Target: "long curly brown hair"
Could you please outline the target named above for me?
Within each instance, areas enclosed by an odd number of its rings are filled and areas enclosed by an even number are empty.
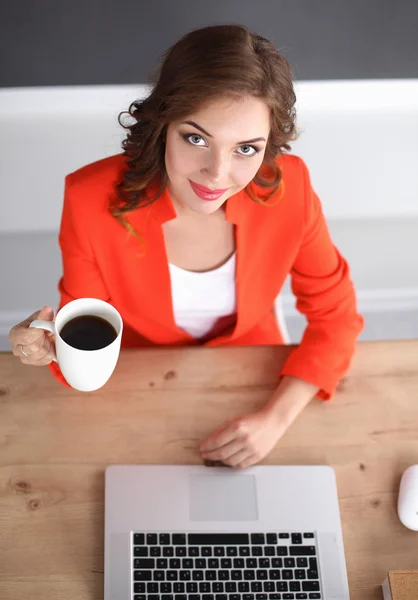
[[[239,25],[217,25],[194,30],[187,34],[164,53],[162,63],[153,76],[153,86],[150,95],[144,99],[133,101],[128,110],[119,114],[119,122],[127,131],[127,136],[122,145],[127,166],[123,178],[117,186],[117,199],[110,208],[113,215],[127,226],[123,214],[154,202],[163,192],[167,182],[164,139],[167,126],[172,122],[186,117],[213,99],[224,98],[238,99],[246,95],[263,99],[270,108],[271,116],[271,127],[263,162],[255,177],[245,189],[251,200],[264,203],[277,192],[282,180],[281,170],[275,159],[286,150],[290,150],[289,141],[296,139],[295,111],[294,106],[296,99],[293,87],[290,65],[284,56],[266,39],[249,31],[246,27]],[[269,189],[262,198],[254,192],[251,183]],[[145,194],[151,183],[156,192],[151,199]],[[130,124],[124,125],[121,120],[122,115],[131,116]]]

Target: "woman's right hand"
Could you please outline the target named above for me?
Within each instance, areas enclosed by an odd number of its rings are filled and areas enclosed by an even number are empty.
[[[19,358],[23,364],[27,364],[37,366],[44,366],[50,364],[56,356],[55,351],[55,345],[53,339],[54,336],[48,331],[37,328],[30,328],[30,323],[38,319],[52,321],[54,320],[54,312],[51,307],[46,306],[41,310],[34,313],[25,320],[12,328],[9,333],[9,340],[12,346],[13,354]]]

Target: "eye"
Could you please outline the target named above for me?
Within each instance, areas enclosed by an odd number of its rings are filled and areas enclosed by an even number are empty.
[[[198,146],[200,146],[205,145],[205,141],[203,137],[199,135],[194,133],[195,134],[185,134],[183,137],[184,139],[193,145]],[[198,142],[203,142],[203,144],[202,144]]]
[[[249,157],[253,156],[259,152],[260,151],[257,147],[250,145],[243,145],[238,148],[238,150],[244,150],[241,152],[237,152],[243,156],[247,156]]]

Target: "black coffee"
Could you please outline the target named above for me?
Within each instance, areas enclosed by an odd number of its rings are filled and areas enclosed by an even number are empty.
[[[85,315],[76,317],[66,323],[60,331],[61,338],[68,344],[76,349],[85,350],[97,350],[105,347],[111,344],[117,338],[117,332],[113,326],[106,320],[100,317],[89,315]]]

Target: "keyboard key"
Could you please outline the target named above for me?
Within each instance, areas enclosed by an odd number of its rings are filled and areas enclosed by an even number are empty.
[[[185,569],[193,569],[194,567],[194,563],[193,559],[192,559],[187,558],[182,560],[182,568]]]
[[[182,581],[189,581],[191,578],[191,572],[188,570],[181,570],[180,573],[180,578],[178,578]]]
[[[297,544],[302,544],[302,534],[298,533],[292,533],[291,540],[292,544],[296,545]]]
[[[143,595],[135,594],[134,596],[134,600],[146,600],[146,596],[145,594]]]
[[[142,594],[145,593],[146,589],[145,583],[141,582],[139,583],[135,583],[134,586],[134,593]]]
[[[224,586],[223,582],[217,581],[212,583],[212,592],[217,593],[223,593],[224,591]]]
[[[188,582],[186,583],[186,587],[187,593],[191,594],[189,593],[197,594],[198,590],[198,585],[196,582],[192,581],[193,582]],[[180,593],[184,592],[184,588],[185,584],[183,582],[179,582],[173,585],[176,586],[183,586],[183,588],[178,590],[179,594]],[[175,587],[175,592],[177,591]]]
[[[246,561],[246,567],[249,568],[254,569],[252,568],[257,568],[257,559],[253,558],[247,558]]]
[[[274,582],[268,581],[264,582],[263,583],[263,588],[265,592],[274,592],[276,588]]]
[[[297,558],[297,566],[303,568],[307,568],[308,566],[308,559],[304,557],[299,557],[301,558]],[[310,560],[312,560],[311,558]]]
[[[148,533],[146,537],[147,544],[150,545],[157,545],[158,543],[158,538],[157,534],[149,533]]]
[[[320,591],[319,582],[320,581],[305,581],[303,582],[302,583],[302,590],[305,591],[311,591],[313,592]]]
[[[216,594],[215,596],[215,600],[228,600],[228,596],[225,594]]]
[[[155,547],[150,547],[150,555],[154,557],[158,557],[161,556],[161,548],[158,546],[153,546]]]
[[[176,557],[183,557],[187,556],[187,550],[185,546],[177,546],[175,549],[175,553]]]
[[[302,592],[296,594],[296,599],[299,600],[306,600],[308,599],[308,595],[306,593]]]
[[[202,600],[214,600],[214,595],[212,594],[203,594],[202,596]]]
[[[244,547],[239,547],[239,554],[241,557],[244,556],[249,556],[250,554],[250,548],[247,546],[242,546]]]
[[[217,579],[216,575],[216,571],[214,570],[207,570],[205,573],[205,579],[208,581],[216,580]]]
[[[133,535],[133,539],[134,545],[143,545],[145,542],[145,535],[142,533],[136,533]]]
[[[272,580],[276,580],[281,579],[281,575],[279,570],[274,569],[270,569],[272,570],[269,570],[269,579]]]
[[[159,590],[159,584],[154,582],[149,582],[147,585],[147,593],[150,594],[158,594]]]
[[[250,585],[248,581],[242,581],[238,583],[238,591],[242,593],[248,593],[250,590]]]
[[[317,563],[317,559],[315,557],[311,557],[310,559],[309,557],[309,568],[313,570],[318,570]]]
[[[198,569],[206,569],[207,567],[207,559],[196,559],[195,562],[195,568]]]
[[[158,560],[157,558],[156,565],[157,569],[167,569],[168,567],[168,560],[164,558],[163,559],[159,558]]]
[[[261,544],[265,544],[265,535],[262,533],[252,533],[251,536],[251,544],[257,545]]]
[[[210,547],[205,547],[201,548],[201,556],[205,557],[209,557],[212,556],[212,548]]]
[[[241,600],[241,595],[239,594],[230,594],[229,596],[229,600]]]
[[[134,568],[137,569],[154,569],[155,567],[155,560],[153,559],[147,559],[141,558],[143,559],[134,559]]]
[[[246,593],[242,595],[242,600],[254,600],[255,597],[254,594],[250,593]]]
[[[283,559],[281,558],[272,558],[271,561],[271,567],[274,568],[282,568],[283,566]]]
[[[245,567],[245,564],[244,559],[240,558],[235,558],[233,561],[234,568],[239,569],[241,569]]]
[[[236,556],[238,555],[238,551],[236,547],[232,546],[230,546],[226,548],[226,555],[229,556]]]
[[[134,552],[133,552],[135,557],[144,557],[148,556],[148,547],[146,546],[137,546],[135,547],[134,548]]]
[[[185,584],[182,582],[176,582],[172,584],[174,594],[180,594],[184,593],[185,589]],[[190,590],[190,592],[194,591],[197,592],[197,584],[196,587],[192,589],[188,589],[188,593]],[[188,583],[187,585],[192,585]]]
[[[152,575],[152,571],[144,570],[135,570],[134,573],[134,581],[150,581],[153,579]]]
[[[208,562],[208,567],[211,569],[218,569],[219,567],[219,559],[217,558],[213,559],[209,559]]]
[[[283,569],[281,573],[282,575],[282,579],[286,580],[290,580],[293,579],[293,570]]]
[[[299,580],[303,580],[306,579],[306,573],[304,569],[296,569],[294,573],[295,573],[295,579]]]
[[[187,595],[178,594],[176,595],[175,596],[175,600],[187,600]]]
[[[221,558],[220,564],[222,569],[231,569],[232,567],[232,560],[228,558],[223,558],[222,560]]]
[[[307,570],[307,578],[310,579],[317,579],[319,578],[318,571],[316,570],[311,569]]]
[[[322,594],[318,593],[313,592],[315,593],[310,593],[309,595],[309,599],[320,599]]]
[[[184,534],[173,534],[172,537],[172,541],[173,545],[178,545],[185,546],[187,542],[186,541],[186,535]],[[189,545],[192,545],[193,542],[190,542],[189,540]]]
[[[289,551],[290,549],[290,555],[293,556],[307,556],[314,555],[316,554],[316,550],[315,546],[290,546]]]
[[[179,579],[178,572],[179,571],[174,570],[170,570],[166,572],[167,574],[167,580],[172,581],[176,581]]]
[[[171,557],[174,556],[174,551],[173,547],[163,547],[162,552],[163,556],[167,557]]]
[[[225,549],[222,547],[215,547],[214,550],[214,556],[219,557],[225,556]]]
[[[277,546],[276,551],[277,556],[287,556],[288,554],[288,550],[287,546]]]
[[[189,557],[195,557],[199,556],[199,548],[196,546],[192,546],[188,548],[188,553]]]
[[[267,556],[274,556],[276,552],[276,550],[274,546],[265,546],[264,549],[264,555]]]
[[[250,585],[251,592],[262,592],[263,590],[261,581],[252,581]]]
[[[270,566],[270,559],[268,558],[259,558],[258,561],[258,566],[261,568],[269,568]]]
[[[168,534],[160,533],[159,536],[159,544],[162,545],[170,545],[170,535]]]
[[[279,539],[289,539],[290,535],[287,533],[280,533],[279,535]]]
[[[160,595],[158,594],[148,594],[147,596],[147,600],[160,600]]]
[[[173,558],[169,560],[169,565],[170,569],[180,569],[181,565],[181,560],[177,558]]]
[[[256,596],[256,600],[268,600],[268,598],[267,594],[261,593],[257,593]]]
[[[244,570],[244,579],[247,580],[254,580],[255,578],[255,571],[253,570]]]
[[[210,583],[205,581],[206,582],[200,582],[199,585],[199,592],[202,593],[207,593],[211,591],[211,585]]]
[[[294,568],[295,566],[295,559],[292,557],[288,558],[285,558],[284,561],[284,567],[287,568]]]
[[[225,581],[230,579],[229,571],[227,570],[219,570],[218,573],[218,577],[221,581]]]
[[[281,600],[282,596],[281,594],[275,593],[270,593],[269,596],[269,600]]]
[[[242,571],[240,570],[232,570],[231,573],[231,579],[237,581],[243,580],[242,579]]]
[[[204,571],[202,570],[196,570],[192,571],[192,579],[195,581],[202,581],[204,578]]]
[[[268,578],[268,574],[267,570],[257,570],[256,574],[257,576],[257,580],[267,580]]]
[[[225,591],[229,593],[236,593],[237,589],[237,585],[235,581],[229,581],[225,583]]]
[[[271,545],[271,544],[276,545],[277,543],[277,534],[275,533],[268,533],[266,537],[267,543]]]
[[[276,582],[276,590],[280,592],[287,592],[288,590],[288,585],[287,581],[283,582],[284,581],[280,581]]]
[[[251,548],[251,552],[252,556],[262,556],[263,554],[263,547],[261,546],[254,546]]]
[[[307,539],[311,539],[314,538],[314,533],[308,532],[309,533],[305,533],[304,532],[303,537]]]
[[[160,593],[165,594],[171,594],[172,592],[172,584],[169,582],[161,582],[160,587]]]
[[[289,586],[289,590],[292,592],[297,592],[301,590],[301,586],[300,582],[296,581],[292,581],[294,582],[290,582]]]
[[[194,545],[205,546],[203,545],[217,546],[236,545],[249,544],[249,534],[241,533],[203,533],[205,534],[200,533],[196,534],[191,532],[188,536],[188,545]]]
[[[295,599],[295,595],[292,593],[284,593],[282,596],[283,600],[293,600]]]
[[[153,577],[155,581],[164,581],[165,579],[165,571],[161,570],[155,570],[153,573]]]
[[[164,594],[162,595],[161,596],[161,600],[174,600],[174,599],[173,595],[169,594]]]

